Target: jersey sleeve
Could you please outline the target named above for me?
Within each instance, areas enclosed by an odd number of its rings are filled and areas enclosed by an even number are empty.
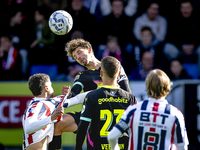
[[[43,104],[44,103],[38,102],[40,103],[36,103],[29,107],[26,112],[24,116],[24,121],[23,126],[25,133],[30,134],[39,130],[45,127],[50,123],[52,123],[51,119],[51,115],[47,117],[43,118],[45,119],[40,119],[39,116],[40,109],[42,108]]]
[[[129,81],[127,76],[122,66],[120,68],[120,75],[117,79],[117,81],[120,86],[120,88],[121,88],[126,91],[131,92],[130,86],[129,85]]]
[[[121,118],[117,124],[114,126],[120,130],[122,134],[123,133],[130,127],[131,121],[134,116],[134,113],[136,109],[134,105],[130,105],[124,112]]]
[[[174,141],[178,149],[180,149],[186,147],[187,147],[187,146],[189,143],[186,130],[184,117],[182,113],[180,113],[182,112],[178,110],[175,120],[175,129],[176,127],[174,135]]]
[[[93,112],[93,108],[95,108],[94,104],[93,103],[94,101],[90,93],[87,95],[86,96],[84,101],[83,108],[81,114],[80,120],[87,121],[87,122],[91,122]]]
[[[73,97],[78,94],[82,91],[84,87],[83,80],[83,72],[81,72],[77,75],[76,75],[73,86],[72,87],[70,94],[70,97]]]
[[[136,97],[132,94],[131,93],[130,104],[136,104],[137,102],[137,101]]]
[[[64,104],[64,106],[68,106],[66,107],[65,108],[79,104],[83,104],[84,100],[86,96],[90,91],[88,91],[83,93],[82,93],[75,96],[66,100]]]

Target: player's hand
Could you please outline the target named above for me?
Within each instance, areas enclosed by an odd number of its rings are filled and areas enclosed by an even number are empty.
[[[70,92],[70,86],[63,86],[62,89],[62,95],[65,95]]]
[[[57,107],[51,117],[51,119],[52,121],[57,119],[58,117],[59,116],[64,114],[64,108],[62,107]]]

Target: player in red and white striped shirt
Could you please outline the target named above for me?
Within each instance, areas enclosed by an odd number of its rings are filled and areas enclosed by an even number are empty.
[[[168,77],[164,72],[158,69],[155,69],[149,73],[146,79],[146,87],[149,99],[130,106],[126,110],[120,120],[113,128],[109,134],[108,139],[110,145],[112,150],[119,149],[117,142],[118,137],[128,129],[129,129],[129,150],[168,150],[172,149],[172,145],[175,144],[178,150],[187,150],[187,145],[189,144],[187,136],[183,114],[175,107],[169,104],[165,98],[169,93],[171,89],[170,87],[171,85],[170,79]]]
[[[73,105],[80,103],[83,103],[85,96],[88,92],[83,93],[76,96],[70,99],[66,100],[67,94],[65,97],[64,95],[53,97],[54,91],[52,87],[52,84],[48,75],[44,74],[35,74],[29,78],[29,88],[34,96],[36,96],[34,98],[30,103],[28,107],[25,111],[22,120],[24,134],[22,135],[24,136],[23,143],[23,150],[27,150],[38,149],[46,150],[47,148],[47,144],[52,141],[54,130],[54,122],[60,121],[57,119],[64,113],[64,109],[62,106],[66,108]],[[68,131],[67,127],[64,129]],[[71,128],[70,125],[69,128]]]

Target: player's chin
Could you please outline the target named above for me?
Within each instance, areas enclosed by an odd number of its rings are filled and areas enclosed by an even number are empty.
[[[80,65],[85,66],[87,65],[87,63],[83,61],[84,62],[79,62]]]

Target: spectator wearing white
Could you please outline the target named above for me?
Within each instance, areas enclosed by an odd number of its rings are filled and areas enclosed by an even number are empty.
[[[163,42],[165,40],[167,32],[167,23],[168,23],[165,17],[161,16],[159,13],[159,7],[160,7],[158,3],[156,2],[151,2],[146,11],[141,15],[137,17],[134,23],[133,29],[133,33],[135,37],[137,40],[141,40],[141,36],[140,32],[142,27],[145,26],[149,26],[157,39],[159,42]]]

